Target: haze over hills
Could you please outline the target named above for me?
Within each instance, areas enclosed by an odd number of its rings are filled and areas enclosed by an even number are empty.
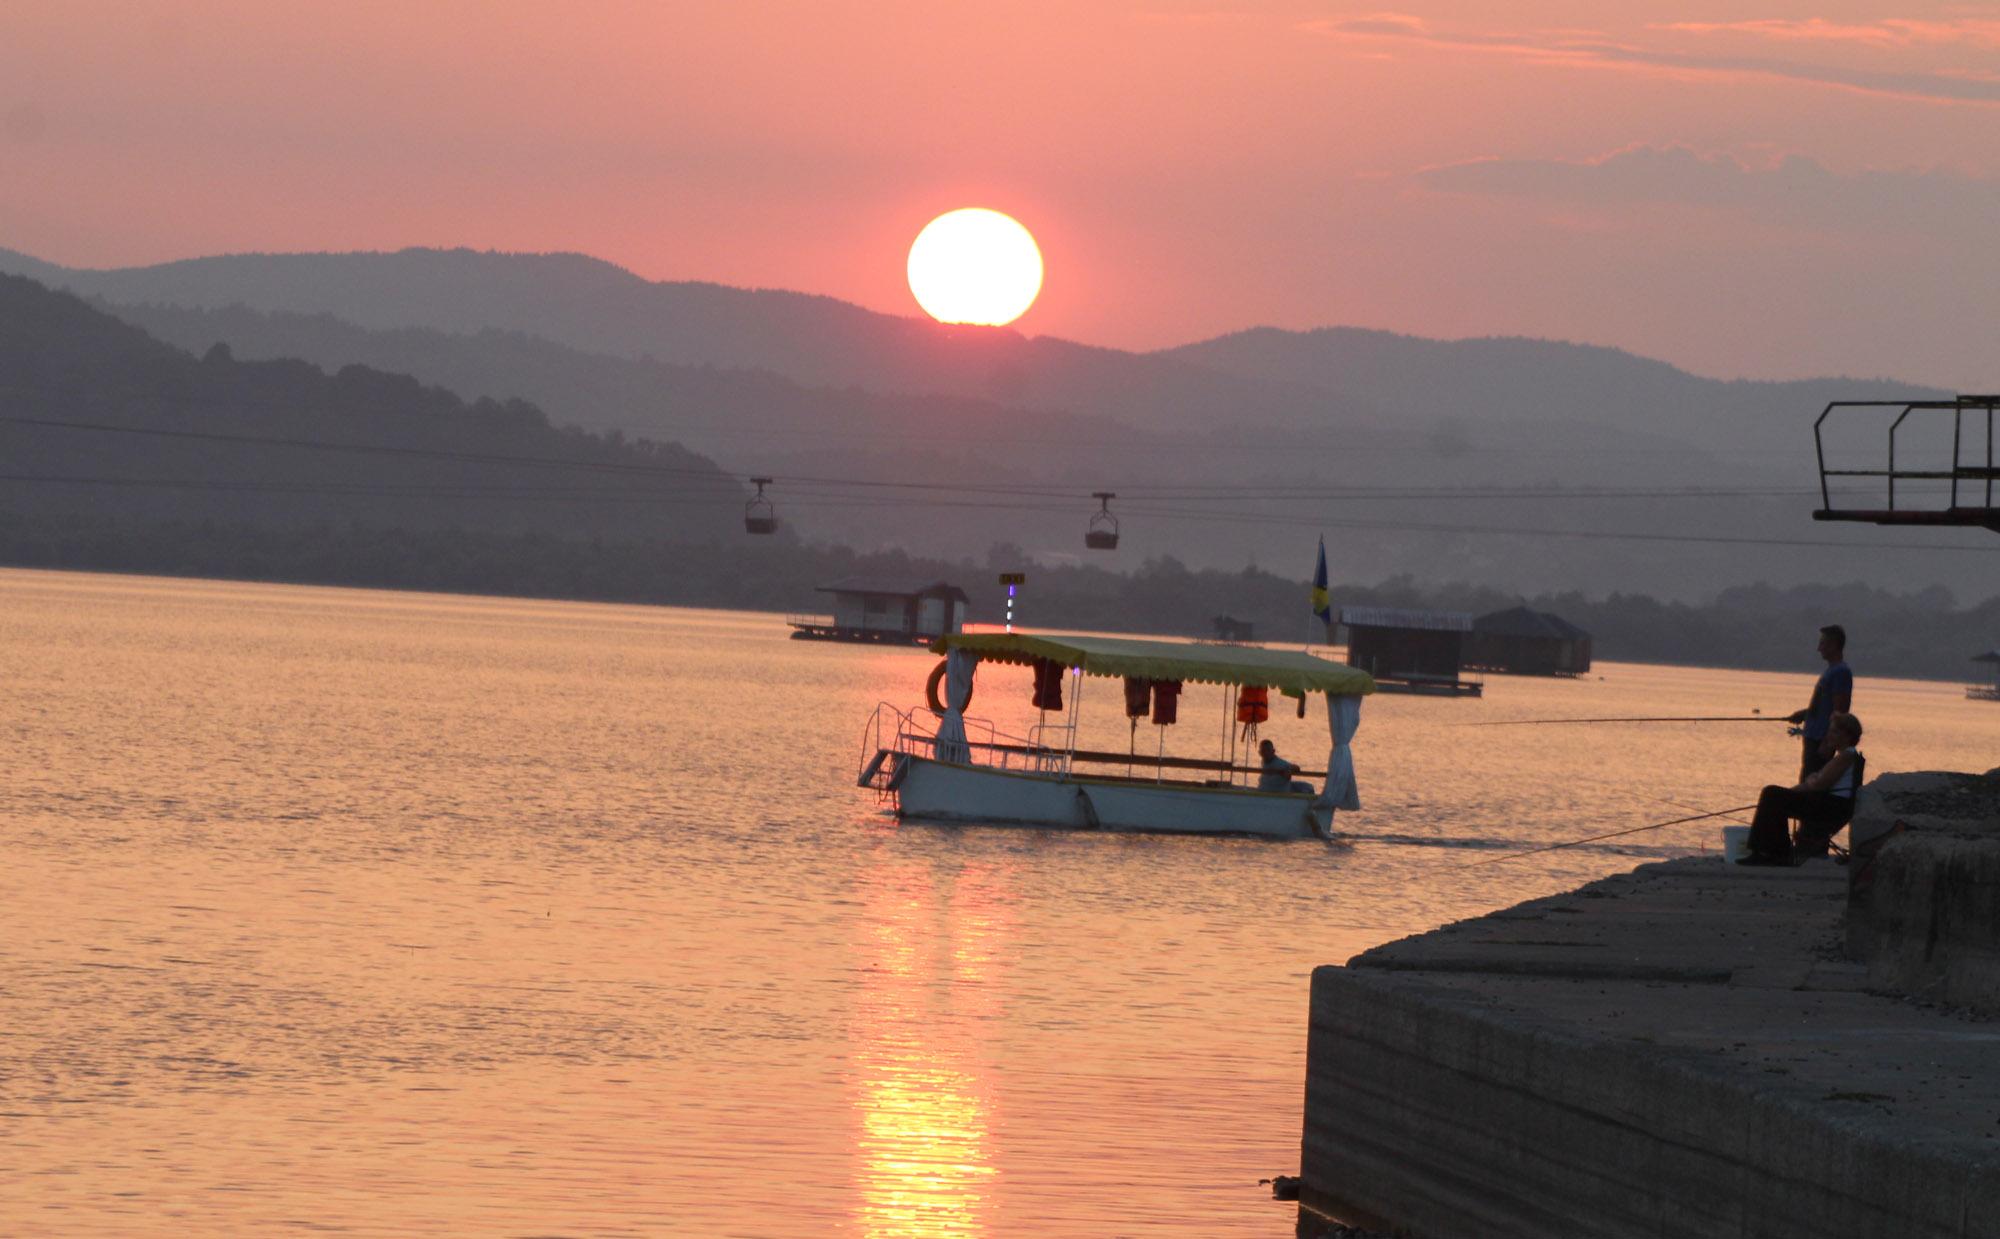
[[[741,488],[683,451],[552,428],[532,405],[464,400],[406,377],[354,365],[329,375],[300,360],[240,362],[218,345],[200,360],[32,281],[0,276],[0,441],[10,472],[0,483],[0,564],[758,608],[800,606],[810,583],[858,572],[955,577],[970,586],[979,616],[998,614],[992,569],[1024,566],[1011,550],[930,560],[745,535],[737,525]],[[1946,590],[1898,595],[1871,585],[1836,584],[1777,591],[1766,586],[1729,590],[1699,610],[1640,596],[1535,598],[1595,631],[1601,656],[1773,667],[1796,663],[1798,638],[1833,609],[1868,636],[1871,665],[1890,672],[1954,676],[2000,610],[2000,597],[1964,610]],[[1267,635],[1303,631],[1300,575],[1285,568],[1198,572],[1165,557],[1142,564],[1034,565],[1032,611],[1045,625],[1199,633],[1218,611],[1253,619]],[[1334,584],[1343,603],[1493,609],[1514,601],[1511,592],[1401,579],[1370,586],[1342,573]],[[372,445],[366,453],[312,449],[306,442]],[[587,468],[533,469],[522,460],[581,462]]]
[[[1342,326],[1294,332],[1264,326],[1172,349],[1161,355],[1229,374],[1280,380],[1300,386],[1343,389],[1362,402],[1386,409],[1406,409],[1462,424],[1546,420],[1555,412],[1575,421],[1648,430],[1727,456],[1749,451],[1805,456],[1810,420],[1829,400],[1943,398],[1952,393],[1895,380],[1834,378],[1780,382],[1712,379],[1617,349],[1527,338],[1489,338],[1442,341]]]
[[[1167,554],[1197,566],[1277,562],[1325,528],[1343,574],[1465,581],[1522,592],[1577,588],[1700,598],[1729,583],[1798,583],[1859,574],[1902,589],[1956,580],[1966,557],[1894,547],[1871,532],[1813,525],[1811,419],[1828,398],[1916,391],[1896,384],[1722,382],[1614,350],[1529,340],[1430,341],[1344,328],[1295,333],[1262,328],[1149,355],[879,315],[823,296],[651,282],[584,257],[412,250],[389,254],[245,255],[118,271],[74,272],[0,251],[0,261],[89,292],[116,313],[196,352],[224,340],[242,357],[302,357],[332,369],[357,362],[478,396],[531,398],[557,422],[685,442],[739,472],[1071,487],[1076,497],[1059,501],[940,499],[925,506],[857,501],[807,487],[787,494],[789,524],[810,537],[952,557],[1013,541],[1050,563],[1076,557],[1090,489],[1118,489],[1129,520],[1115,565]],[[1555,492],[1597,485],[1740,489],[1739,495],[1588,502]],[[1236,488],[1227,503],[1186,497],[1215,485]],[[1755,545],[1761,537],[1829,544],[1823,548]],[[1609,533],[1652,538],[1641,553]],[[1349,493],[1300,499],[1300,486]],[[1526,491],[1519,495],[1464,495],[1477,488]]]
[[[460,528],[568,538],[615,534],[695,541],[738,534],[744,488],[711,463],[674,445],[629,442],[551,425],[541,411],[519,400],[470,402],[406,376],[350,365],[331,375],[302,360],[241,362],[219,347],[198,359],[78,300],[26,279],[0,275],[0,448],[10,475],[1,494],[12,514],[42,524],[146,526],[246,523],[265,529],[365,525],[379,530]],[[368,451],[314,449],[313,443],[368,445]]]
[[[882,314],[826,296],[702,283],[649,281],[602,260],[576,254],[520,254],[412,248],[392,253],[226,255],[118,270],[73,270],[0,249],[0,268],[119,303],[328,315],[371,330],[417,327],[459,333],[494,330],[524,333],[593,353],[679,364],[767,370],[811,386],[857,386],[879,392],[953,396],[1108,417],[1148,430],[1204,431],[1219,424],[1331,430],[1525,422],[1569,422],[1684,440],[1705,451],[1718,433],[1789,442],[1827,398],[1938,392],[1887,378],[1753,382],[1710,379],[1619,350],[1524,338],[1433,340],[1340,326],[1301,332],[1259,327],[1144,355],[992,328],[942,327],[925,319]]]
[[[1296,506],[1259,504],[1259,488],[1367,479],[1370,469],[1436,486],[1541,483],[1577,474],[1576,459],[1647,460],[1655,478],[1713,476],[1717,462],[1664,439],[1558,424],[1522,423],[1500,444],[1492,427],[1449,435],[1391,428],[1309,433],[1232,430],[1205,436],[1146,434],[1109,419],[1015,409],[986,402],[877,393],[855,388],[808,388],[767,372],[679,366],[583,352],[519,333],[487,331],[466,335],[423,329],[368,331],[330,317],[103,303],[128,320],[197,354],[222,341],[243,357],[301,357],[332,369],[355,363],[407,373],[469,395],[521,394],[564,423],[679,441],[744,473],[962,483],[970,494],[937,496],[942,506],[864,504],[784,482],[778,491],[794,526],[816,538],[946,556],[980,551],[997,538],[1058,559],[1074,555],[1077,532],[1092,503],[1081,496],[1111,480],[1119,487],[1180,488],[1239,481],[1248,488],[1228,519],[1162,521],[1156,506],[1132,523],[1124,563],[1168,553],[1188,563],[1233,566],[1273,555],[1271,531],[1239,518],[1244,507],[1295,518]],[[1348,544],[1348,570],[1386,576],[1415,563],[1474,577],[1496,570],[1522,581],[1508,554],[1480,561],[1491,549],[1387,532]],[[1006,500],[1000,513],[967,506],[994,484],[1070,487],[1071,500]],[[1434,503],[1381,501],[1365,512],[1375,520],[1437,516]],[[1576,548],[1571,567],[1619,551]],[[1564,519],[1560,503],[1553,511],[1517,513]],[[1544,447],[1564,446],[1554,466]]]
[[[422,327],[461,333],[491,329],[529,334],[591,352],[680,364],[771,370],[805,384],[994,400],[1023,408],[1093,413],[1155,430],[1203,430],[1222,418],[1254,425],[1339,424],[1371,411],[1348,408],[1330,394],[1215,373],[1170,360],[993,328],[941,327],[931,321],[880,314],[833,298],[776,290],[745,290],[704,283],[648,281],[601,260],[573,254],[504,254],[412,248],[394,253],[232,255],[103,272],[62,268],[0,249],[0,269],[119,303],[157,303],[211,309],[235,305],[290,314],[329,314],[370,330]]]

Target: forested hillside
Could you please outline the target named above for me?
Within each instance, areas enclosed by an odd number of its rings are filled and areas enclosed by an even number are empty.
[[[79,301],[23,278],[0,276],[0,455],[6,462],[0,507],[23,519],[128,523],[220,522],[272,529],[333,522],[383,527],[706,540],[739,530],[743,489],[710,462],[675,446],[552,426],[539,409],[519,400],[470,402],[401,374],[350,365],[330,374],[299,360],[238,361],[222,346],[197,359]]]

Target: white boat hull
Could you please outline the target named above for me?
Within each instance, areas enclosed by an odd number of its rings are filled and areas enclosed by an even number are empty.
[[[1331,809],[1314,809],[1308,794],[1260,792],[1244,788],[1106,781],[943,763],[927,757],[898,755],[894,760],[904,763],[895,786],[900,816],[929,820],[1151,832],[1254,835],[1283,838],[1331,837]]]

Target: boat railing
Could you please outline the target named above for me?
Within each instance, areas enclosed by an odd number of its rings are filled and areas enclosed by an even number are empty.
[[[795,628],[831,628],[835,626],[835,618],[832,614],[816,613],[787,613],[785,619],[787,624]]]
[[[890,702],[879,702],[863,729],[861,760],[865,779],[871,763],[876,767],[872,783],[882,789],[894,772],[875,760],[879,754],[934,757],[936,741],[936,722],[925,711],[903,709]],[[969,717],[965,719],[968,753],[967,764],[1040,773],[1059,772],[1066,768],[1066,753],[1049,749],[1028,738],[998,732],[990,719]]]
[[[1822,507],[1813,514],[1815,520],[1867,522],[1884,525],[1937,525],[1982,526],[2000,531],[2000,506],[1996,506],[1995,482],[2000,480],[2000,457],[1996,457],[1996,413],[2000,413],[2000,395],[1961,395],[1952,400],[1838,401],[1829,403],[1813,425],[1820,478]],[[1834,467],[1830,455],[1846,460],[1860,457],[1864,467]],[[1864,445],[1872,435],[1882,435],[1883,448],[1870,449]],[[1839,505],[1832,498],[1836,487],[1861,489],[1844,493]]]
[[[1071,775],[1074,762],[1089,767],[1128,766],[1127,777],[1139,770],[1147,770],[1132,782],[1189,782],[1168,777],[1169,772],[1198,776],[1193,781],[1209,787],[1238,775],[1262,773],[1261,767],[1213,759],[1058,748],[1035,739],[998,732],[989,719],[967,718],[967,765],[1061,777]],[[880,701],[864,726],[861,750],[861,781],[886,795],[893,791],[894,764],[886,759],[888,755],[931,758],[935,756],[936,725],[926,711],[908,710]],[[1030,729],[1068,738],[1068,729],[1049,725]],[[1296,776],[1318,780],[1326,776],[1322,770],[1299,770]],[[1091,778],[1120,778],[1111,774],[1090,773]]]
[[[1073,722],[1036,723],[1031,729],[1025,747],[1031,750],[1036,772],[1061,775],[1069,773],[1070,758],[1074,748],[1075,726]]]

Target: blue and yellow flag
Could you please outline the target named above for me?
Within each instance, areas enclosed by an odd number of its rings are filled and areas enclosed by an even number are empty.
[[[1330,622],[1330,607],[1327,568],[1323,534],[1319,541],[1317,563],[1313,579],[1310,597],[1313,614],[1323,622]]]

